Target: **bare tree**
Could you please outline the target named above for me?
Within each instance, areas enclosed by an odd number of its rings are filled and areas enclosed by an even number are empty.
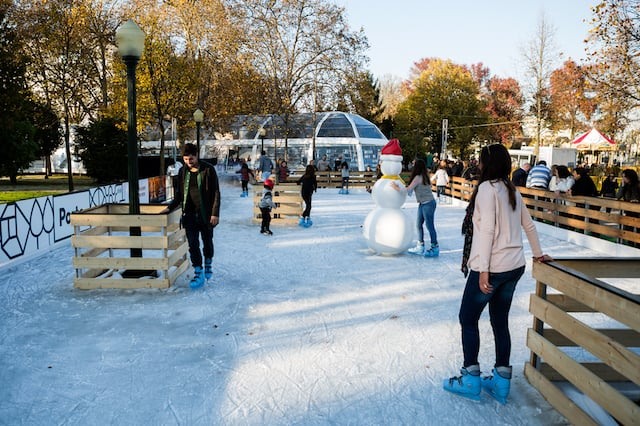
[[[332,94],[336,95],[340,93],[337,87],[347,74],[362,71],[366,58],[362,55],[367,45],[366,39],[362,31],[355,32],[351,31],[346,20],[344,9],[326,0],[248,0],[238,2],[238,9],[242,11],[247,22],[247,44],[255,59],[255,66],[266,75],[270,95],[278,113],[283,116],[285,129],[285,160],[287,155],[287,128],[289,115],[298,111],[301,105],[317,105],[315,101],[302,101],[306,98],[317,96],[321,98],[325,104],[337,104],[327,100]]]
[[[534,149],[534,155],[539,156],[539,150],[542,130],[545,125],[545,118],[548,112],[548,102],[550,83],[550,76],[553,71],[555,62],[558,56],[554,40],[555,33],[555,29],[552,24],[548,22],[543,13],[538,20],[536,31],[532,38],[523,49],[522,53],[527,81],[525,86],[528,90],[530,98],[532,102],[532,110],[535,115],[536,121],[536,133]]]

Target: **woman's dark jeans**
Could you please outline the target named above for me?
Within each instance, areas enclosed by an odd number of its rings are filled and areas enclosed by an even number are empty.
[[[508,325],[508,317],[516,284],[524,273],[525,267],[523,266],[511,271],[490,274],[489,282],[493,289],[492,293],[486,294],[482,293],[479,288],[479,272],[471,270],[466,283],[459,314],[459,318],[462,329],[462,339],[464,358],[464,367],[478,364],[478,357],[480,341],[478,322],[485,307],[489,303],[489,313],[494,336],[496,359],[495,366],[509,366],[511,347],[511,340]]]

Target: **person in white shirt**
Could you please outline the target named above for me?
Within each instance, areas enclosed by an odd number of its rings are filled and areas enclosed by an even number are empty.
[[[511,341],[508,326],[508,317],[515,287],[525,269],[525,262],[522,234],[523,228],[530,244],[535,261],[550,261],[550,257],[543,254],[535,226],[519,192],[509,178],[511,167],[511,159],[507,149],[501,143],[484,146],[480,154],[480,171],[479,182],[471,198],[462,228],[465,235],[462,270],[468,277],[460,306],[459,317],[462,330],[462,343],[464,359],[461,375],[445,379],[443,386],[444,390],[479,401],[482,388],[504,405],[510,389],[511,369],[510,363]],[[478,359],[480,340],[478,324],[481,315],[487,304],[494,336],[496,359],[491,375],[481,380]]]
[[[446,162],[443,160],[440,164],[438,169],[431,179],[432,183],[436,183],[436,190],[439,203],[442,199],[440,198],[445,195],[445,189],[449,182],[449,177],[447,173],[446,166]]]

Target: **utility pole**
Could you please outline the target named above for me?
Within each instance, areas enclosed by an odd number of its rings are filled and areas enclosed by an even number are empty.
[[[447,120],[446,118],[442,120],[442,144],[441,155],[440,160],[445,159],[446,151],[447,147],[448,129],[448,118]]]

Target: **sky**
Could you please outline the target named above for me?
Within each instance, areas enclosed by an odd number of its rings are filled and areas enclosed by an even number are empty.
[[[592,0],[408,0],[336,0],[338,4],[346,8],[348,20],[353,30],[363,28],[369,40],[370,69],[376,79],[388,74],[406,79],[414,62],[426,57],[437,57],[468,65],[481,62],[490,69],[492,75],[523,80],[523,69],[519,64],[522,59],[522,49],[535,35],[540,16],[544,13],[545,18],[555,29],[555,42],[558,53],[558,67],[566,59],[571,58],[577,61],[584,58],[584,40],[588,34],[590,26]]]
[[[527,270],[517,286],[510,316],[513,376],[509,402],[503,406],[484,393],[478,403],[442,391],[443,380],[457,374],[463,361],[457,315],[464,286],[460,263],[463,242],[460,227],[466,202],[438,203],[435,218],[441,256],[429,259],[414,255],[378,256],[368,248],[361,229],[366,216],[377,206],[363,188],[352,188],[349,195],[338,195],[338,189],[321,188],[314,195],[311,228],[272,225],[273,237],[259,234],[259,225],[251,222],[253,197],[243,198],[236,174],[222,177],[221,221],[215,231],[214,277],[202,289],[190,290],[191,268],[168,290],[74,290],[73,250],[68,240],[42,256],[0,268],[0,424],[131,425],[377,425],[560,425],[568,424],[524,378],[523,367],[530,355],[524,339],[533,319],[528,310],[530,294],[535,291],[529,244],[525,243]],[[575,244],[579,236],[561,239],[548,233],[559,229],[537,223],[544,252],[553,256],[608,257],[612,250],[597,251]],[[483,372],[488,374],[494,362],[494,349],[487,311],[481,321],[481,350],[479,358]],[[418,204],[409,196],[402,210],[413,221]],[[600,424],[616,424],[600,408]],[[571,396],[579,405],[586,402],[575,390]],[[628,291],[639,292],[636,279]],[[585,351],[573,351],[577,356],[588,357]]]

